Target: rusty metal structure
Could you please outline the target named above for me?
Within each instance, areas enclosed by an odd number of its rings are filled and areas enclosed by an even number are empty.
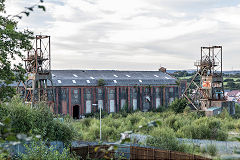
[[[183,95],[191,104],[196,110],[200,110],[204,111],[209,115],[219,114],[222,111],[223,107],[227,108],[230,113],[234,114],[234,109],[232,102],[228,102],[225,100],[224,93],[223,79],[222,68],[222,46],[214,46],[210,47],[201,47],[201,58],[200,60],[195,62],[194,64],[197,68],[197,72],[196,73],[193,77],[191,81],[188,85]]]
[[[33,105],[38,102],[44,102],[52,104],[54,104],[53,87],[51,71],[51,63],[50,36],[42,35],[36,35],[35,39],[33,43],[33,47],[29,52],[28,50],[27,56],[24,60],[25,64],[25,68],[27,72],[27,79],[25,83],[23,83],[24,89],[23,95],[25,103],[27,103]],[[18,87],[19,89],[20,84],[19,82]]]

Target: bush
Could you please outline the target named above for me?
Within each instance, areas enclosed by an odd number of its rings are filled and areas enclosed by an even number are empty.
[[[182,113],[187,106],[188,104],[187,100],[182,98],[183,99],[177,99],[170,104],[169,108],[171,109],[176,113]]]
[[[193,146],[185,144],[181,144],[177,139],[173,130],[165,127],[166,128],[162,128],[158,127],[152,130],[150,134],[152,137],[147,138],[147,145],[150,146],[158,147],[162,149],[174,151],[184,152],[189,153],[196,152],[194,151],[198,148]]]
[[[177,151],[178,149],[179,142],[178,142],[177,138],[176,138],[173,130],[165,127],[166,128],[161,128],[157,127],[152,130],[150,134],[153,137],[147,138],[147,145],[152,146],[159,147],[159,148],[168,150]]]
[[[217,149],[215,145],[211,144],[210,144],[208,145],[207,146],[207,153],[212,156],[216,156],[217,154]]]
[[[104,80],[105,79],[100,79],[97,81],[99,87],[100,86],[104,86],[106,84]]]
[[[26,153],[20,155],[19,159],[26,160],[42,160],[70,160],[77,159],[77,158],[70,154],[70,153],[69,149],[63,149],[62,153],[61,153],[56,149],[52,146],[50,148],[46,146],[44,142],[40,141],[33,141],[30,145],[26,145]]]
[[[181,128],[177,131],[177,135],[180,137],[184,138],[201,139],[209,139],[222,140],[222,141],[226,140],[228,136],[227,132],[228,131],[224,128],[223,123],[221,120],[214,117],[202,117],[194,121],[189,125],[186,125]]]
[[[40,135],[44,138],[42,139],[55,140],[62,141],[67,143],[74,139],[75,133],[71,125],[67,124],[68,123],[60,122],[57,118],[56,120],[54,115],[46,105],[42,104],[40,104],[32,108],[28,105],[24,104],[18,97],[14,97],[10,103],[1,105],[0,107],[1,115],[1,120],[5,117],[9,117],[11,120],[11,126],[14,130],[14,133],[22,133],[30,135]]]

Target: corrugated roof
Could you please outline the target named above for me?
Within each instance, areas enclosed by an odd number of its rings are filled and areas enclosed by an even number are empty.
[[[103,79],[105,83],[105,86],[117,86],[138,85],[175,85],[177,80],[173,77],[167,74],[160,71],[129,71],[107,70],[52,70],[52,74],[54,74],[54,76],[52,76],[54,86],[95,86],[99,83],[98,82],[99,79]],[[61,83],[58,83],[60,79]],[[77,83],[73,83],[73,80],[75,82]]]

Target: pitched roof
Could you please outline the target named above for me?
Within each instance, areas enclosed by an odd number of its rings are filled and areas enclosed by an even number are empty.
[[[232,97],[238,96],[238,95],[240,92],[240,90],[233,90],[229,92],[228,91],[227,96]]]
[[[160,71],[129,71],[107,70],[52,70],[52,74],[53,84],[55,86],[95,86],[99,83],[98,82],[99,79],[103,79],[105,83],[105,86],[118,86],[139,85],[176,85],[176,81],[177,79],[167,74]]]

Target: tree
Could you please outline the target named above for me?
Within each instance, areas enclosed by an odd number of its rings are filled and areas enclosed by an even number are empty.
[[[188,103],[186,99],[182,98],[183,99],[177,99],[171,103],[169,107],[171,108],[169,109],[171,109],[176,113],[182,113],[186,107],[187,107]]]
[[[16,93],[14,88],[9,85],[13,83],[13,82],[17,82],[21,80],[24,81],[24,77],[25,71],[22,64],[21,63],[17,63],[13,64],[13,61],[20,58],[24,58],[22,53],[31,49],[31,39],[33,39],[33,32],[29,31],[30,30],[19,31],[17,27],[18,22],[17,20],[21,19],[23,15],[29,16],[30,12],[33,11],[33,7],[37,7],[45,11],[45,7],[41,5],[37,4],[30,7],[26,7],[26,10],[23,11],[18,14],[14,15],[7,15],[5,9],[5,0],[0,0],[0,36],[1,34],[0,43],[0,102],[8,100]],[[40,0],[41,4],[44,0]]]

